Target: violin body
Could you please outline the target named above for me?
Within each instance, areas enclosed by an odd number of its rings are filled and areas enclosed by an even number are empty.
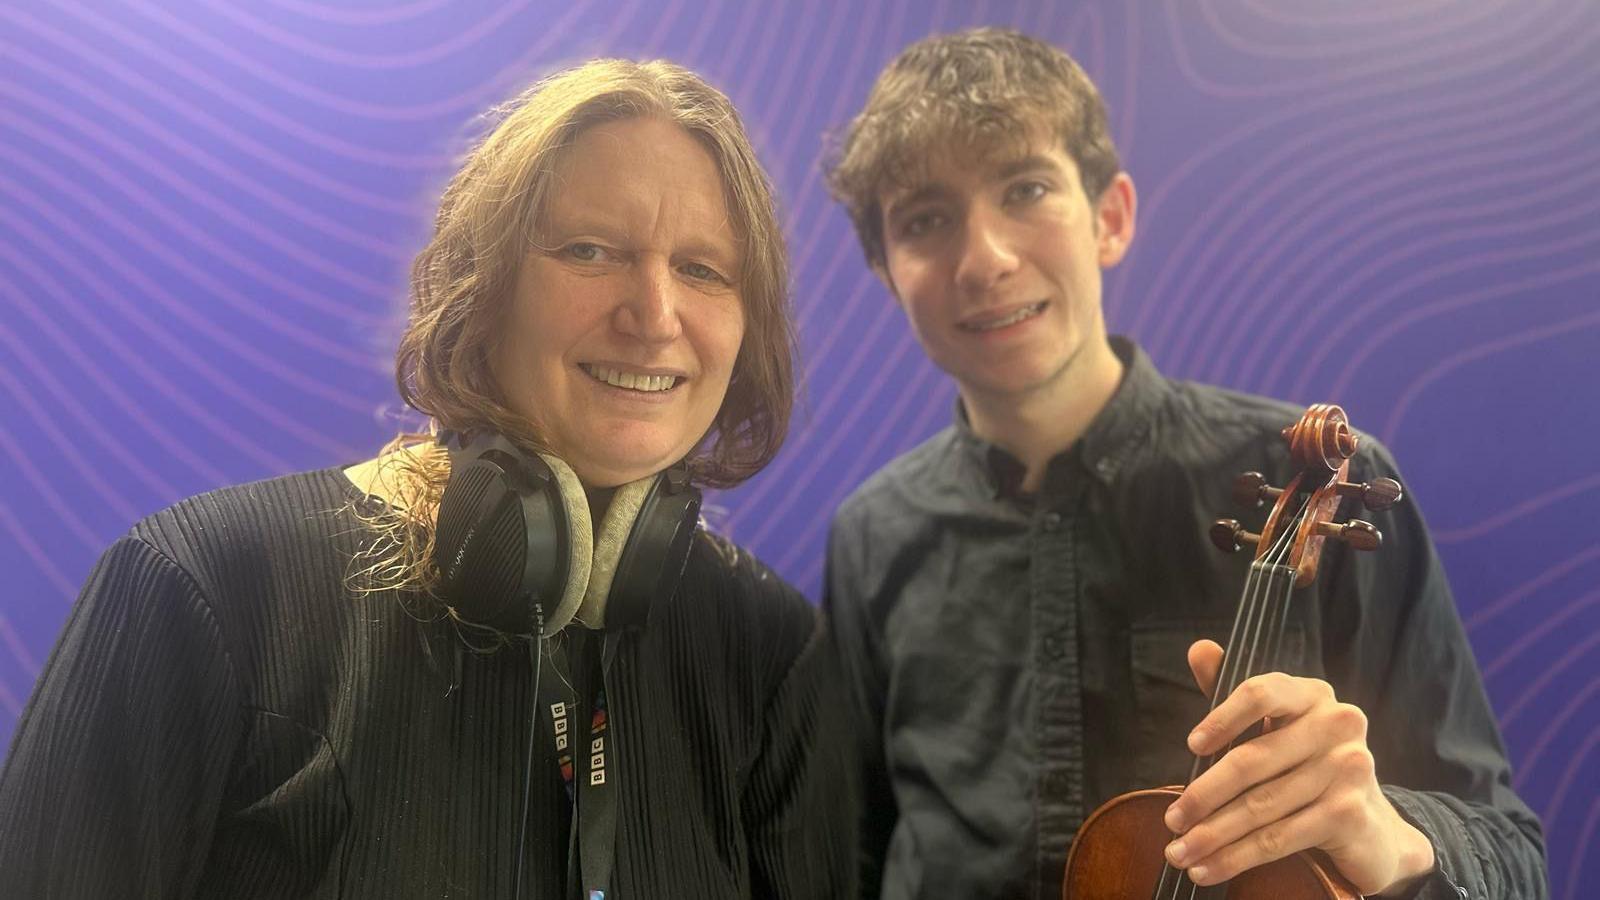
[[[1112,799],[1095,811],[1082,825],[1069,851],[1062,896],[1063,900],[1154,900],[1164,866],[1164,848],[1174,838],[1162,819],[1166,810],[1182,791],[1177,786],[1136,791]],[[1193,889],[1187,881],[1158,900],[1360,900],[1361,895],[1318,853],[1310,850],[1244,872],[1225,885]]]

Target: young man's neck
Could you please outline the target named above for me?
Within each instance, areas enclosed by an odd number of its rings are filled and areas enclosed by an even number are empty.
[[[1020,488],[1023,493],[1036,493],[1042,486],[1048,462],[1080,439],[1115,393],[1124,371],[1123,363],[1105,340],[1086,345],[1048,384],[1023,394],[995,395],[959,387],[970,425],[977,435],[1011,453],[1023,464],[1025,473]]]

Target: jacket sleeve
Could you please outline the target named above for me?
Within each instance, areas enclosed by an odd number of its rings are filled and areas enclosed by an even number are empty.
[[[1432,841],[1437,866],[1415,897],[1498,900],[1548,897],[1543,832],[1538,818],[1514,791],[1504,746],[1441,564],[1415,503],[1408,497],[1392,510],[1369,516],[1386,536],[1378,553],[1343,553],[1330,577],[1332,614],[1348,616],[1342,630],[1351,637],[1352,653],[1344,654],[1340,672],[1330,672],[1335,683],[1355,686],[1353,695],[1341,693],[1369,716],[1369,741],[1384,791],[1399,812]],[[1376,446],[1359,477],[1398,476],[1386,450]]]
[[[835,653],[846,683],[853,763],[862,787],[857,860],[861,897],[879,897],[888,849],[899,815],[887,767],[883,737],[884,709],[888,686],[887,668],[879,639],[866,605],[862,536],[856,534],[847,512],[842,510],[831,528],[827,556],[823,606]]]
[[[753,896],[779,898],[812,898],[834,900],[854,894],[856,881],[853,864],[858,786],[845,743],[847,735],[842,685],[823,628],[813,608],[804,603],[804,626],[803,646],[770,698],[763,714],[762,743],[745,790]]]
[[[8,896],[39,898],[180,898],[190,896],[201,872],[216,821],[227,772],[241,731],[237,682],[207,602],[189,575],[147,542],[126,536],[105,553],[87,580],[22,718],[0,779],[0,867]]]

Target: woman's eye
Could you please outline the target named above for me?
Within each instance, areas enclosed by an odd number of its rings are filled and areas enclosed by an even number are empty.
[[[607,257],[604,249],[596,244],[585,242],[577,242],[567,246],[567,254],[573,258],[582,261],[599,261]]]
[[[697,280],[725,283],[726,279],[717,271],[704,264],[691,262],[679,267],[684,274]]]

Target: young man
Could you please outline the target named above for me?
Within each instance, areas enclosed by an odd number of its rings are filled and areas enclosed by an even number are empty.
[[[1015,32],[986,29],[916,43],[888,66],[846,135],[829,181],[852,217],[869,263],[899,303],[929,357],[956,380],[960,398],[953,425],[877,473],[840,507],[831,537],[827,606],[860,706],[867,788],[863,887],[885,897],[1059,897],[1067,847],[1086,815],[1115,794],[1184,781],[1194,754],[1219,751],[1254,722],[1271,716],[1273,731],[1228,753],[1169,807],[1167,858],[1203,886],[1304,848],[1319,848],[1362,893],[1384,896],[1528,898],[1546,894],[1541,825],[1512,790],[1505,755],[1443,573],[1418,513],[1407,503],[1370,517],[1388,539],[1381,552],[1358,554],[1329,540],[1319,583],[1296,593],[1284,641],[1283,670],[1253,679],[1212,712],[1196,683],[1212,685],[1234,613],[1246,566],[1205,542],[1207,524],[1228,509],[1234,475],[1256,469],[1281,486],[1292,472],[1279,430],[1299,416],[1287,405],[1163,378],[1132,342],[1107,336],[1101,306],[1101,271],[1121,261],[1135,233],[1136,190],[1118,163],[1098,91],[1065,53]],[[1395,475],[1390,455],[1368,437],[1351,465],[1358,481]]]

